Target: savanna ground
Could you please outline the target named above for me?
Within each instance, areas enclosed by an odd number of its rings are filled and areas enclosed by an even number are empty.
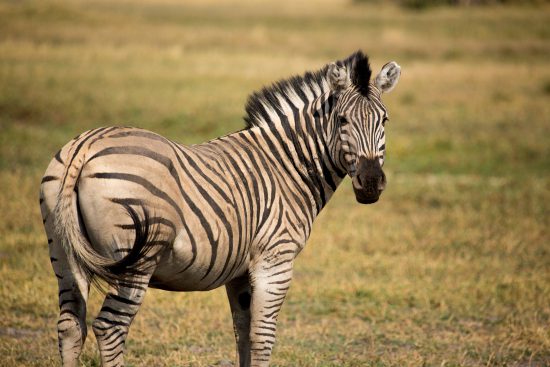
[[[348,179],[319,218],[307,247],[297,260],[294,281],[282,312],[273,366],[545,366],[550,364],[550,249],[549,223],[550,181],[550,9],[546,4],[533,7],[439,7],[414,11],[388,5],[331,1],[294,4],[289,0],[268,2],[236,1],[186,3],[148,0],[136,2],[0,1],[0,366],[54,366],[59,364],[56,336],[57,286],[50,264],[38,206],[38,184],[48,161],[65,142],[85,129],[112,124],[140,126],[184,143],[197,143],[241,128],[245,99],[250,92],[280,78],[314,69],[363,47],[376,71],[387,61],[395,58],[404,68],[398,88],[384,99],[392,117],[386,128],[388,189],[375,206],[357,205]],[[133,325],[127,345],[127,363],[131,366],[219,366],[234,358],[232,326],[224,289],[203,293],[173,293],[151,290]],[[90,331],[82,359],[85,366],[100,365],[94,337]],[[101,305],[100,293],[91,293],[89,323]]]

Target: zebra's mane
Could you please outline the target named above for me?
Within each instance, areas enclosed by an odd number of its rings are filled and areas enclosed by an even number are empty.
[[[288,100],[292,101],[298,98],[302,100],[308,100],[307,96],[311,95],[311,91],[315,91],[316,96],[328,89],[327,73],[329,65],[327,64],[319,70],[311,72],[307,72],[301,76],[293,76],[289,78],[278,81],[269,86],[263,88],[259,91],[253,92],[248,98],[245,109],[246,113],[244,119],[246,123],[246,128],[272,123],[270,116],[270,111],[282,110],[280,100]],[[372,72],[369,63],[368,58],[363,52],[359,50],[343,60],[337,61],[336,64],[340,66],[346,66],[352,83],[361,94],[367,97],[369,92],[369,84]]]

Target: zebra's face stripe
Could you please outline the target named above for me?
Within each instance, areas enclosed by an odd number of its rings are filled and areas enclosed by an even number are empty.
[[[375,202],[385,187],[386,181],[382,168],[385,160],[385,124],[388,119],[387,111],[380,99],[380,91],[373,85],[368,97],[363,96],[352,88],[341,95],[335,108],[334,117],[341,143],[341,160],[352,180],[358,201],[366,203]]]

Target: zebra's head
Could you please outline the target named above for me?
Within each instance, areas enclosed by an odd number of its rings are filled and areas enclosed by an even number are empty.
[[[388,113],[381,99],[381,95],[391,91],[397,83],[400,76],[400,66],[395,62],[390,62],[383,66],[379,74],[371,81],[371,71],[367,57],[359,52],[343,62],[330,64],[327,70],[329,85],[336,99],[331,118],[336,143],[335,154],[341,165],[351,177],[353,186],[357,201],[364,204],[370,204],[376,202],[386,185],[386,177],[382,169],[385,156],[385,125],[388,120]]]

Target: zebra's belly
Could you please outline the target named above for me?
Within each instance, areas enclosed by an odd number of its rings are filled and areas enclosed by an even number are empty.
[[[231,244],[221,236],[215,246],[203,240],[193,245],[188,235],[182,230],[177,235],[170,250],[165,252],[161,258],[148,286],[155,288],[173,291],[205,291],[214,289],[246,273],[249,265],[248,246],[238,246]]]

